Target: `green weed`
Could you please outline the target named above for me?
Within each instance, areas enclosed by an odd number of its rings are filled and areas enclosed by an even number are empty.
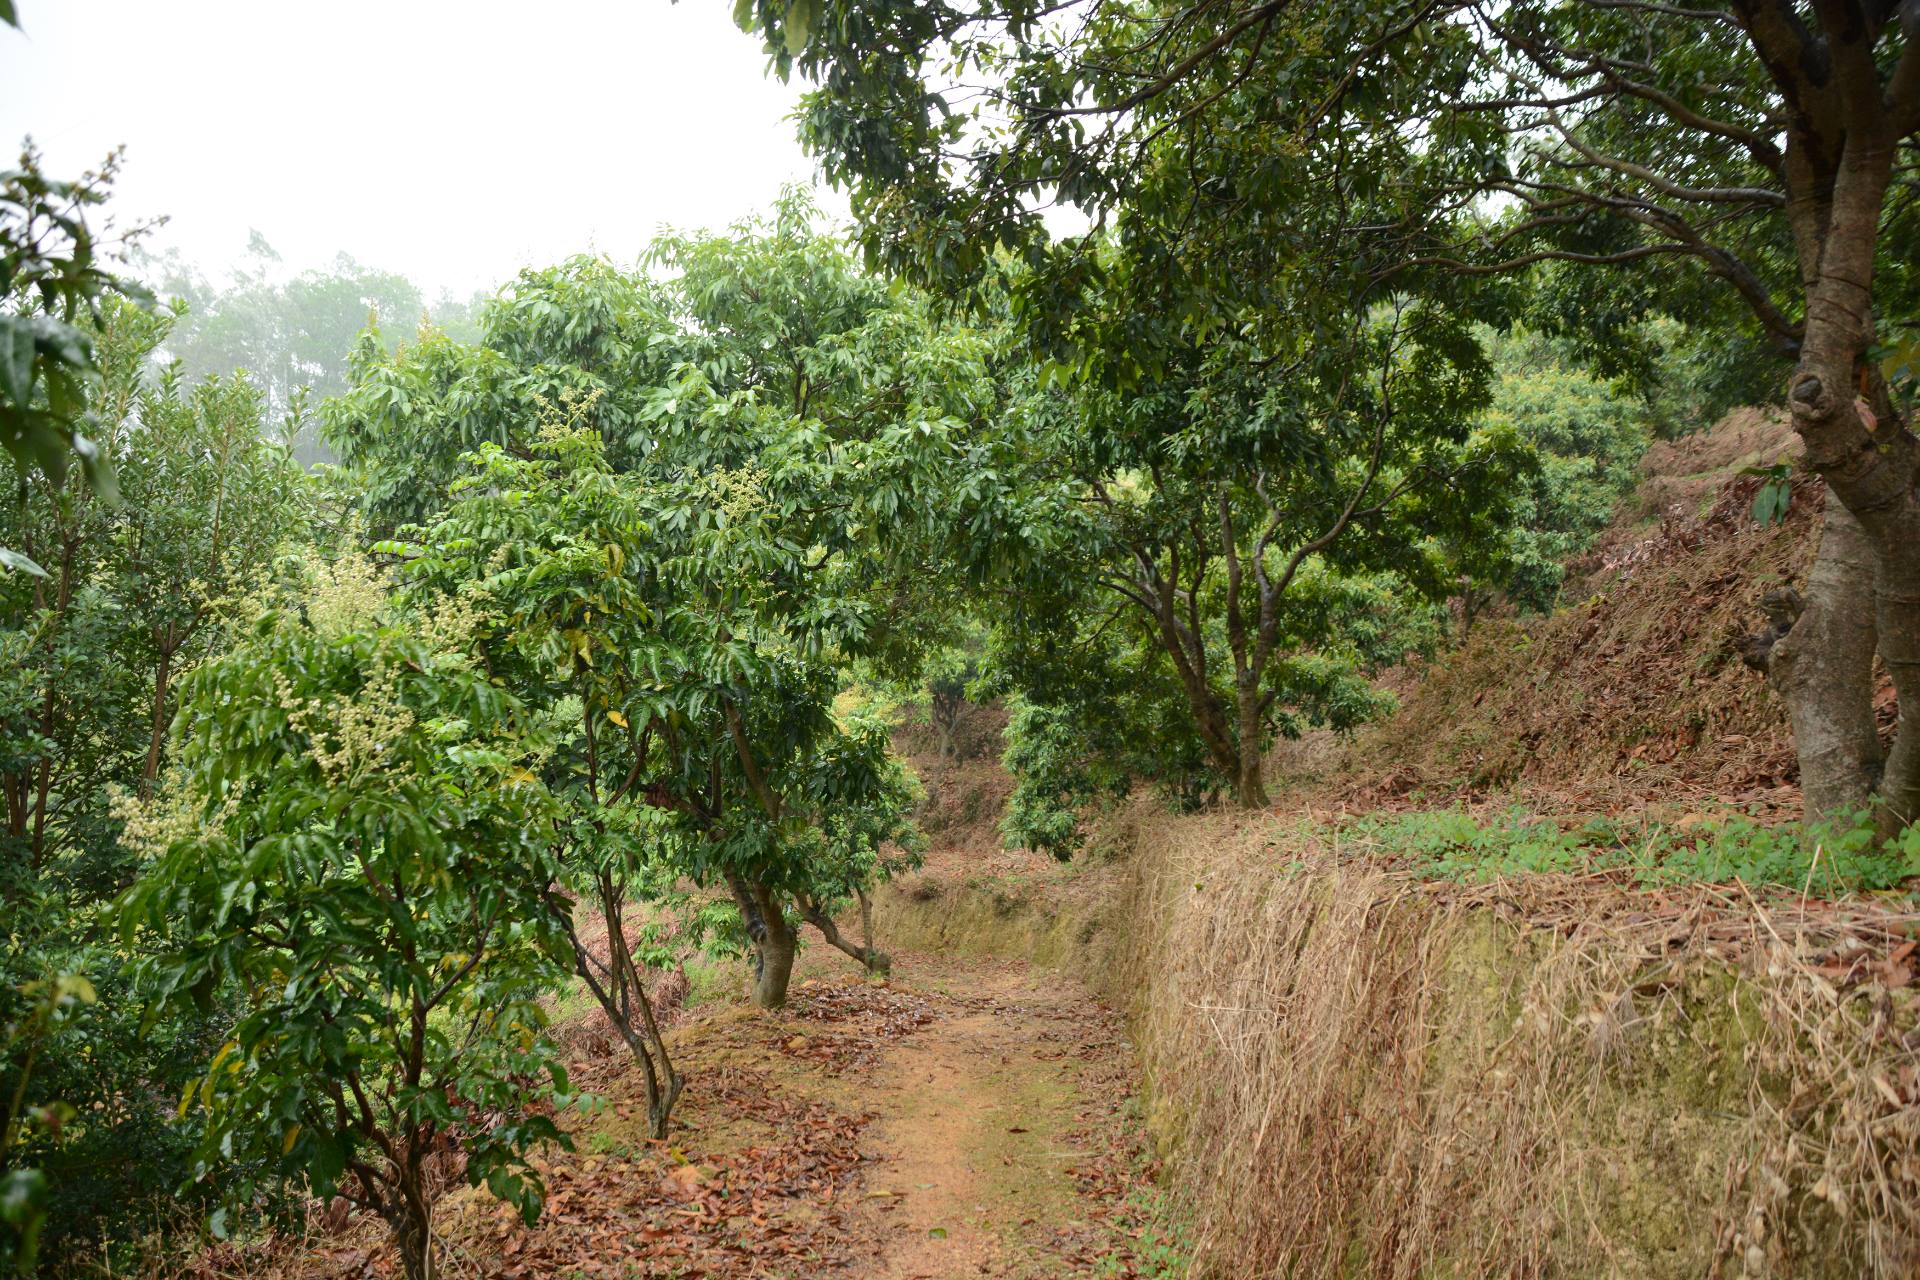
[[[1920,829],[1911,829],[1891,845],[1877,847],[1867,821],[1817,826],[1765,826],[1739,814],[1727,814],[1682,826],[1656,823],[1632,824],[1597,817],[1574,829],[1516,808],[1488,822],[1458,809],[1365,817],[1342,826],[1338,837],[1350,846],[1356,842],[1376,853],[1408,859],[1436,878],[1482,881],[1513,874],[1628,871],[1641,886],[1697,882],[1783,885],[1825,897],[1847,892],[1891,889],[1920,872]]]

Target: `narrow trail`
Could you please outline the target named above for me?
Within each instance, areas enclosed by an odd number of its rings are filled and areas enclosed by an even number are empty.
[[[681,1280],[806,1280],[835,1275],[871,1280],[1025,1280],[1073,1276],[1150,1277],[1159,1228],[1133,1097],[1134,1063],[1118,1017],[1068,977],[1007,961],[899,954],[890,982],[870,982],[819,947],[805,956],[786,1009],[764,1014],[731,1005],[699,1011],[676,1036],[689,1082],[668,1141],[646,1139],[643,1106],[622,1055],[588,1052],[574,1067],[575,1080],[604,1101],[572,1127],[575,1149],[541,1161],[549,1198],[541,1221],[530,1229],[483,1193],[452,1190],[436,1213],[450,1276],[671,1278]],[[321,1243],[332,1276],[390,1275],[390,1258],[369,1232]]]
[[[868,1104],[879,1114],[873,1130],[878,1167],[869,1178],[901,1193],[888,1231],[880,1232],[882,1280],[930,1280],[935,1277],[1056,1275],[1093,1265],[1109,1243],[1095,1225],[1115,1189],[1096,1167],[1103,1149],[1117,1138],[1114,1107],[1125,1098],[1126,1051],[1111,1015],[1095,1006],[1076,983],[1009,963],[911,960],[903,967],[902,981],[950,991],[955,1011],[890,1050],[875,1073]]]

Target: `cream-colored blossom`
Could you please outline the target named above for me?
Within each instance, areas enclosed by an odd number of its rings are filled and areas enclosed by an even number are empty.
[[[338,787],[363,781],[392,766],[391,744],[399,742],[414,727],[415,717],[400,699],[399,670],[381,655],[362,686],[353,697],[300,698],[283,672],[274,671],[277,698],[292,727],[308,739],[310,753],[329,785]]]
[[[370,629],[377,625],[387,606],[388,587],[386,570],[363,552],[355,548],[330,561],[319,561],[310,569],[305,612],[317,634],[328,639]]]

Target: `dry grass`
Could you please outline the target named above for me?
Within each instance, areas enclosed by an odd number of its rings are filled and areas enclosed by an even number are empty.
[[[1485,886],[1440,885],[1381,869],[1271,819],[1171,819],[1142,806],[1127,817],[1139,846],[1109,930],[1085,952],[1089,968],[1130,1001],[1154,1101],[1150,1119],[1167,1143],[1192,1215],[1200,1273],[1221,1276],[1912,1276],[1920,1263],[1920,1034],[1902,946],[1918,918],[1884,906],[1762,901],[1712,886],[1651,895],[1597,879],[1537,877]]]

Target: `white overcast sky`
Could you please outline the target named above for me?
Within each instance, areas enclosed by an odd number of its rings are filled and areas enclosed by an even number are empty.
[[[0,145],[9,155],[27,133],[41,145],[56,177],[96,163],[113,145],[127,144],[127,166],[113,205],[121,221],[163,213],[172,219],[160,238],[219,279],[257,228],[293,267],[324,265],[338,252],[411,277],[430,295],[494,287],[518,270],[591,248],[630,261],[660,225],[720,227],[770,204],[783,183],[813,177],[789,118],[802,88],[767,77],[758,39],[735,29],[727,0],[330,0],[17,0],[23,32],[0,29]],[[823,190],[822,207],[843,217],[844,200]]]

